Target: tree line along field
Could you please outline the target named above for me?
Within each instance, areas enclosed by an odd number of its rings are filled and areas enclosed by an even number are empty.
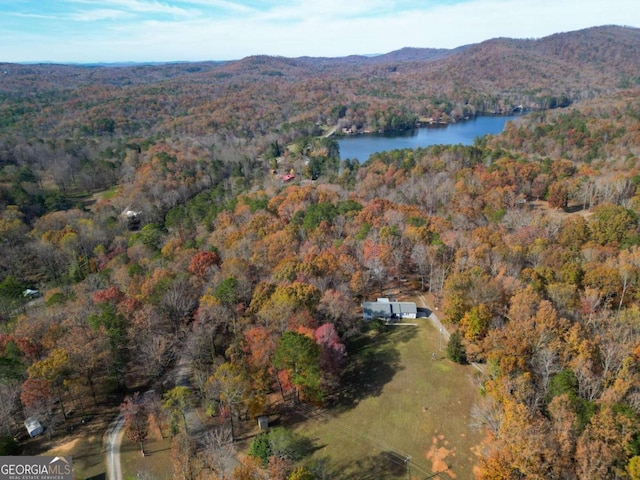
[[[389,327],[374,332],[362,343],[351,368],[347,373],[348,383],[355,391],[346,390],[335,408],[319,411],[310,407],[304,411],[305,419],[295,430],[314,440],[318,448],[313,454],[309,463],[323,465],[330,478],[406,478],[411,472],[417,479],[440,473],[441,478],[471,478],[482,451],[483,432],[472,425],[471,410],[481,396],[474,389],[471,378],[477,372],[472,366],[462,366],[448,360],[444,350],[439,350],[437,329],[427,318],[419,319],[417,326]],[[436,359],[432,360],[432,353],[436,353]]]
[[[139,67],[128,70],[87,70],[55,65],[45,77],[41,66],[10,67],[21,72],[4,84],[0,136],[0,233],[4,250],[0,260],[0,432],[6,452],[44,450],[47,440],[63,443],[109,411],[127,414],[127,437],[141,448],[159,433],[171,443],[168,457],[174,478],[254,478],[257,472],[276,478],[355,478],[382,468],[392,477],[422,478],[445,469],[459,478],[640,478],[640,350],[638,292],[640,102],[633,72],[624,75],[609,55],[585,52],[580,45],[607,41],[608,51],[635,52],[637,31],[613,27],[557,36],[531,43],[495,41],[427,61],[384,59],[347,68],[344,64],[310,67],[302,60],[253,58],[226,65]],[[502,134],[477,140],[473,146],[440,146],[375,154],[365,163],[340,158],[335,139],[321,136],[325,127],[351,123],[361,127],[393,123],[398,116],[445,114],[455,118],[469,92],[489,109],[507,107],[514,99],[556,97],[554,105],[538,103],[535,111],[509,124]],[[427,358],[436,338],[427,325],[405,331],[363,322],[359,305],[403,281],[433,296],[455,344],[455,360],[480,364],[482,372],[469,376],[472,367]],[[423,99],[422,111],[411,110],[417,97],[398,93],[436,88],[424,68],[442,72],[498,56],[506,48],[548,57],[518,83],[507,72],[485,84],[449,85]],[[600,72],[602,90],[590,90],[567,75],[562,92],[546,87],[562,61]],[[36,415],[46,426],[44,439],[25,439],[23,420]],[[195,407],[206,421],[206,435],[191,435],[185,418]],[[256,417],[274,418],[272,433],[257,436]],[[190,389],[176,382],[176,367],[187,364]],[[436,425],[435,407],[451,408],[443,426]],[[147,401],[133,402],[135,391],[156,391]],[[32,301],[22,295],[26,288],[36,288],[43,296]],[[234,473],[227,462],[232,456],[243,460]],[[351,91],[361,93],[359,102],[345,102]],[[565,44],[562,60],[548,53]]]

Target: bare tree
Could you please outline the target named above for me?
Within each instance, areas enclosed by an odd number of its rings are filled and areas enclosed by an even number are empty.
[[[225,480],[227,477],[226,473],[235,462],[233,456],[235,453],[235,448],[232,441],[231,430],[228,426],[221,426],[221,427],[211,430],[206,434],[204,441],[204,457],[205,463],[217,476],[221,480]]]
[[[578,383],[578,394],[582,397],[590,401],[594,401],[598,398],[602,391],[602,377],[594,372],[591,361],[582,359],[582,360],[578,362],[574,370],[575,375]]]
[[[0,435],[12,435],[12,425],[18,424],[17,420],[19,413],[19,406],[20,390],[18,381],[10,381],[6,382],[0,382]]]
[[[622,311],[622,315],[615,319],[610,315],[602,315],[595,319],[594,324],[594,329],[599,350],[599,367],[601,368],[603,381],[607,384],[615,379],[623,365],[624,358],[628,355],[628,352],[633,350],[633,347],[640,333],[640,326],[636,326],[636,322],[626,317]]]
[[[165,292],[162,298],[161,305],[168,317],[175,334],[180,331],[180,327],[187,316],[193,312],[197,304],[195,293],[187,277],[179,277],[171,283]]]
[[[543,347],[535,351],[532,360],[532,364],[533,370],[538,374],[545,395],[547,394],[549,382],[552,376],[560,371],[559,357],[557,352],[547,347]]]
[[[491,398],[488,398],[481,403],[476,403],[472,406],[470,426],[479,429],[485,427],[487,428],[498,438],[504,417],[504,413],[501,407]]]
[[[421,290],[424,291],[425,285],[425,278],[427,274],[427,269],[432,263],[427,256],[427,249],[424,244],[418,243],[412,248],[411,255],[411,259],[416,267],[421,279]],[[432,268],[429,268],[429,271],[432,271]]]
[[[164,335],[150,333],[139,338],[137,345],[137,351],[140,364],[151,381],[155,382],[171,364],[175,358],[174,343],[171,337]]]

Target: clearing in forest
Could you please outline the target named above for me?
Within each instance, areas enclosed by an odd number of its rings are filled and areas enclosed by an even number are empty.
[[[470,379],[477,371],[471,366],[458,365],[446,359],[443,342],[443,350],[439,350],[439,331],[428,318],[416,320],[417,326],[383,326],[380,330],[372,331],[352,348],[351,366],[346,375],[347,386],[341,391],[336,405],[326,409],[301,409],[305,415],[303,422],[296,425],[297,431],[311,440],[316,448],[309,462],[323,465],[325,471],[333,477],[345,479],[364,479],[369,478],[406,479],[410,470],[411,478],[424,478],[437,472],[442,472],[437,478],[472,478],[472,470],[478,459],[476,453],[483,436],[469,427],[471,406],[480,398]]]

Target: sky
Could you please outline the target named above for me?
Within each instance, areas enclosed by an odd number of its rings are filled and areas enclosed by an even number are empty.
[[[620,25],[640,27],[640,9],[636,0],[289,0],[0,0],[0,62],[17,62],[97,63],[232,60],[260,54],[290,57],[309,56],[335,57],[356,54],[363,55],[385,53],[405,47],[438,48],[453,48],[498,37],[539,38],[555,33],[602,25]]]

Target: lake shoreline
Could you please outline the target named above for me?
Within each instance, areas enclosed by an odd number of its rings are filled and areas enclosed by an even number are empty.
[[[336,135],[341,159],[356,159],[361,162],[365,162],[374,153],[399,149],[415,149],[440,144],[456,145],[454,144],[472,145],[476,138],[489,134],[497,134],[503,131],[507,122],[519,118],[522,114],[514,115],[487,115],[472,117],[467,120],[434,125],[425,125],[408,130],[387,131],[382,133],[374,132],[340,135]]]
[[[329,133],[326,137],[333,137],[338,139],[356,136],[371,135],[382,135],[382,136],[399,134],[400,135],[423,128],[439,129],[446,128],[450,126],[467,122],[472,122],[480,118],[487,118],[516,117],[524,115],[529,112],[525,110],[520,111],[514,111],[508,114],[494,113],[488,113],[471,117],[465,117],[458,119],[454,118],[450,121],[434,120],[427,119],[418,121],[413,127],[401,129],[381,130],[376,131],[370,130],[365,130],[351,131],[351,129],[342,129],[342,131],[336,128]]]

